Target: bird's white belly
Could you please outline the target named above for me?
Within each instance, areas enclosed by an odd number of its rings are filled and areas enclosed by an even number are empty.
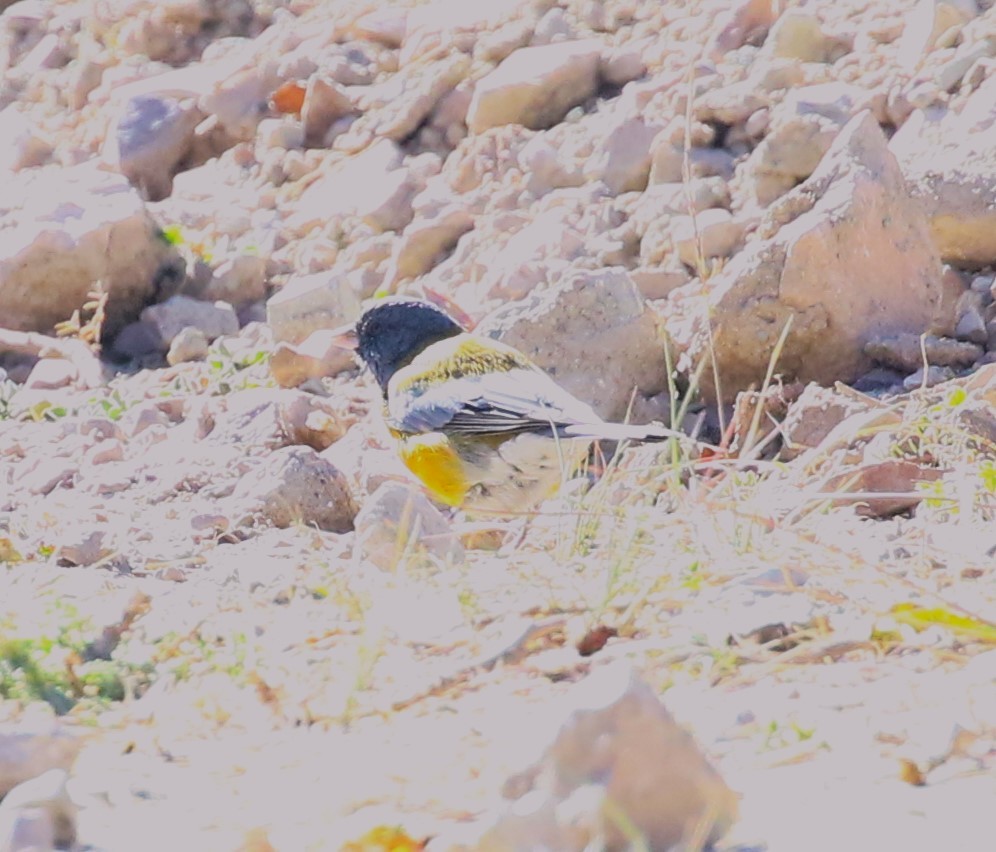
[[[569,478],[587,454],[591,441],[587,439],[558,440],[548,436],[524,433],[504,442],[497,450],[473,461],[468,467],[468,479],[472,484],[464,498],[463,509],[473,512],[526,512],[554,494],[559,486]]]

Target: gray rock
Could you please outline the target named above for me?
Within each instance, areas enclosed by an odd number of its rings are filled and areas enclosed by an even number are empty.
[[[160,353],[169,346],[163,342],[157,329],[152,325],[139,321],[126,325],[115,338],[112,345],[113,351],[118,354],[130,358],[137,358],[155,353]]]
[[[868,342],[864,348],[865,352],[879,364],[908,372],[920,369],[923,365],[925,355],[928,364],[944,367],[966,367],[975,362],[983,353],[982,347],[974,343],[926,334],[922,339],[922,348],[920,334],[905,333],[876,339]]]
[[[751,201],[762,206],[766,206],[812,174],[844,126],[852,118],[871,105],[872,94],[855,85],[835,82],[795,88],[771,111],[769,132],[738,170],[744,190]]]
[[[955,377],[955,373],[951,368],[932,365],[925,370],[921,368],[908,376],[903,381],[903,387],[907,390],[913,391],[923,387],[933,387]]]
[[[162,303],[150,306],[142,311],[141,320],[154,328],[163,344],[170,345],[177,336],[187,328],[196,328],[209,340],[213,340],[223,335],[232,335],[237,333],[239,329],[238,318],[232,306],[224,302],[205,302],[183,295],[176,295]]]
[[[133,96],[124,104],[105,142],[102,153],[105,160],[120,171],[150,200],[156,201],[168,196],[171,190],[174,171],[189,151],[194,139],[194,129],[204,117],[191,100],[181,104],[175,99],[155,94]]]

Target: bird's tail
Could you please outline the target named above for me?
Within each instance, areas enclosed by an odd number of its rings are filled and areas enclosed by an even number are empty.
[[[597,440],[622,441],[626,440],[646,442],[664,441],[673,438],[688,438],[685,434],[656,424],[640,425],[608,423],[602,423],[593,424],[573,424],[563,427],[559,431],[562,436],[576,438],[586,438]]]

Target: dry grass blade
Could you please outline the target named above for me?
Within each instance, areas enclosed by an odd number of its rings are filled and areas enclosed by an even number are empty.
[[[106,318],[106,310],[109,294],[102,280],[98,280],[87,294],[87,300],[80,309],[75,309],[69,319],[55,325],[55,330],[57,337],[74,337],[84,342],[96,352],[100,351],[100,343]]]

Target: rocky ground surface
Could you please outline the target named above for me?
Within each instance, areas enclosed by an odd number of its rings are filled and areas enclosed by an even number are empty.
[[[597,0],[401,0],[0,0],[0,849],[388,850],[647,849],[798,850],[983,848],[996,789],[996,206],[996,11],[988,0],[847,0],[843,2]],[[470,326],[521,348],[607,418],[679,424],[701,441],[627,448],[534,511],[482,521],[440,510],[412,483],[394,456],[373,383],[330,338],[370,300],[397,291],[425,296],[460,312]]]

